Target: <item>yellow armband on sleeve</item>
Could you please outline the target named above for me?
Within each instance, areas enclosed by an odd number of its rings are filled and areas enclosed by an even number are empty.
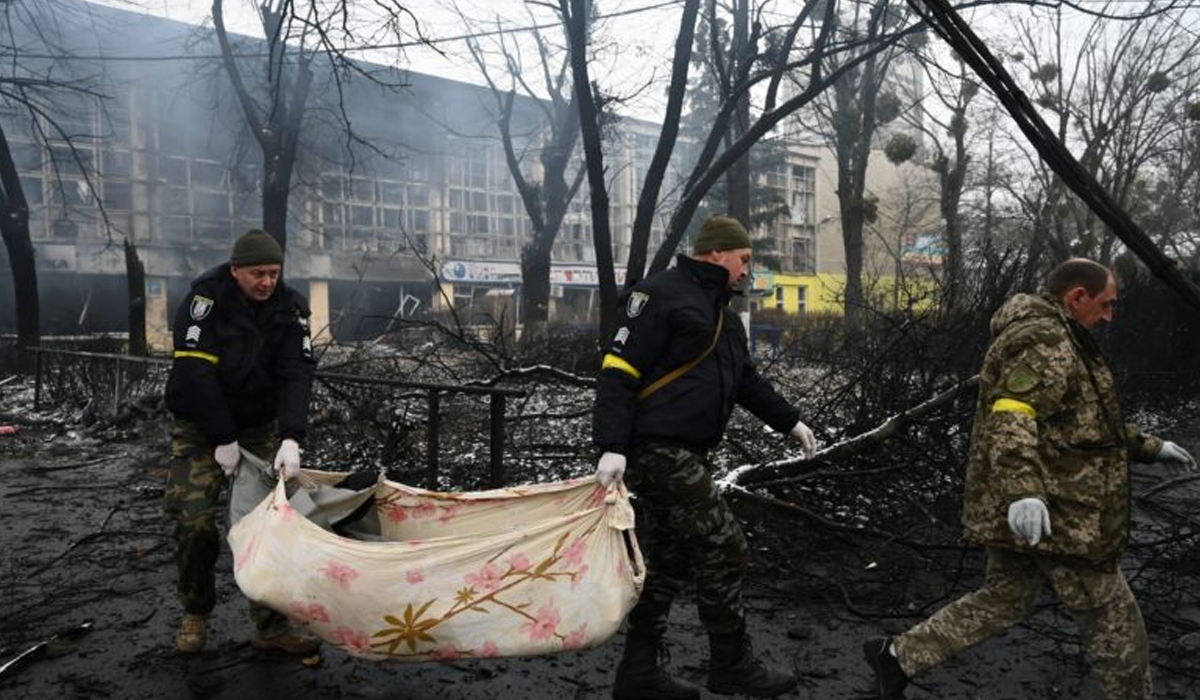
[[[174,358],[183,358],[190,357],[204,360],[216,366],[219,362],[219,357],[210,353],[198,351],[183,351],[174,351]]]
[[[1037,412],[1035,408],[1029,404],[1014,399],[1006,398],[1002,398],[995,401],[992,407],[992,413],[1013,412],[1023,413],[1033,419],[1037,419]]]
[[[629,375],[636,379],[640,379],[642,373],[624,359],[616,355],[609,353],[604,356],[602,364],[602,370],[611,368],[616,369]]]

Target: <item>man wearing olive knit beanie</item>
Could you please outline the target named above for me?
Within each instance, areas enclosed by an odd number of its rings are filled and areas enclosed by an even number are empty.
[[[808,457],[815,452],[815,438],[794,408],[755,372],[743,326],[727,304],[748,276],[753,244],[744,226],[729,216],[713,216],[704,223],[694,241],[692,257],[679,255],[676,267],[652,275],[624,292],[618,313],[618,330],[608,345],[597,384],[593,425],[593,442],[600,454],[596,477],[605,486],[618,487],[623,479],[636,496],[639,540],[646,556],[647,574],[641,598],[629,616],[625,650],[616,673],[613,696],[616,700],[693,700],[700,697],[698,687],[670,675],[660,663],[670,606],[686,585],[694,582],[700,618],[709,635],[710,657],[706,686],[713,693],[773,697],[795,688],[798,679],[789,671],[770,667],[754,654],[742,603],[742,579],[749,551],[742,529],[714,483],[707,452],[721,441],[734,404],[739,404],[779,432],[797,439]]]
[[[174,522],[179,599],[185,611],[175,640],[178,651],[191,654],[202,651],[207,637],[207,619],[216,604],[214,567],[220,548],[216,513],[221,487],[236,474],[243,450],[264,460],[286,479],[300,475],[300,444],[304,438],[315,365],[309,331],[309,310],[306,298],[280,280],[285,254],[276,239],[262,230],[251,230],[234,242],[229,261],[198,276],[178,310],[174,325],[174,358],[166,389],[166,405],[172,413],[172,449],[166,493],[166,511]],[[319,639],[291,628],[283,615],[251,602],[250,613],[256,629],[250,641],[254,647],[307,655],[319,648]]]

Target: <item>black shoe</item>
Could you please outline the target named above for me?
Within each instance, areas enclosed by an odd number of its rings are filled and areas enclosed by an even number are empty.
[[[874,679],[874,691],[881,700],[895,700],[903,698],[903,691],[910,680],[901,667],[898,660],[889,650],[893,640],[889,637],[871,638],[863,643],[864,658],[873,671]]]
[[[670,661],[667,648],[660,638],[628,636],[623,656],[617,669],[613,692],[613,700],[700,700],[700,691],[696,686],[672,677],[663,666]]]
[[[717,635],[710,634],[711,655],[707,688],[714,693],[725,695],[742,694],[754,697],[772,698],[794,689],[798,683],[796,676],[790,672],[768,666],[754,655],[750,639],[743,630],[734,633]]]

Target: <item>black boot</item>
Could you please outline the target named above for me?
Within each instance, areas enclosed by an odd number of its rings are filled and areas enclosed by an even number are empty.
[[[700,694],[698,687],[674,678],[659,665],[660,656],[666,657],[666,648],[660,637],[645,637],[629,635],[626,640],[623,656],[617,669],[613,692],[613,700],[699,700]]]
[[[863,645],[864,657],[874,674],[874,689],[876,696],[882,700],[895,700],[903,698],[903,691],[909,680],[899,663],[898,659],[892,655],[889,649],[893,638],[887,637],[868,639]]]
[[[733,633],[709,635],[711,654],[707,687],[712,692],[725,695],[739,693],[754,697],[775,697],[795,688],[798,681],[794,674],[768,666],[754,656],[750,638],[743,629]]]

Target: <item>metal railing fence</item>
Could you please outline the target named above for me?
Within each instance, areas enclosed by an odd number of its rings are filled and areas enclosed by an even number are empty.
[[[427,488],[437,489],[440,469],[439,456],[443,424],[441,405],[443,396],[455,394],[488,396],[489,401],[489,483],[493,488],[502,486],[506,478],[503,457],[505,442],[505,417],[506,399],[510,397],[525,397],[524,390],[464,384],[451,384],[411,381],[359,375],[317,371],[316,378],[323,382],[361,385],[398,391],[416,390],[424,393],[427,408],[425,481]],[[58,392],[80,392],[93,401],[97,398],[104,398],[110,385],[112,413],[117,413],[123,400],[132,393],[134,384],[154,384],[160,391],[172,359],[161,357],[143,357],[118,354],[39,347],[28,348],[34,355],[34,408],[38,410],[43,400],[44,387],[49,384],[47,363],[54,358],[69,358],[82,368],[77,376],[57,377]],[[111,363],[111,385],[97,369],[101,363]]]

